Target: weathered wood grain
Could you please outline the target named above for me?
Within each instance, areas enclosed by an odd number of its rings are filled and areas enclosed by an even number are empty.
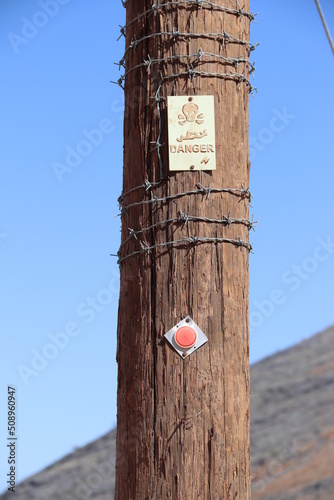
[[[116,483],[116,499],[186,499],[235,499],[246,500],[250,498],[249,422],[249,400],[248,265],[248,250],[228,244],[207,243],[155,249],[151,253],[129,258],[121,264],[121,283],[118,332],[118,405]],[[179,77],[163,83],[161,95],[215,95],[217,162],[217,171],[168,173],[167,121],[165,100],[161,103],[162,133],[163,178],[170,178],[153,191],[157,197],[195,189],[197,181],[206,187],[211,180],[211,187],[249,187],[248,136],[248,88],[246,83],[210,77],[195,78]],[[158,136],[158,118],[154,95],[162,75],[176,74],[185,70],[185,60],[160,64],[152,65],[148,73],[144,67],[128,74],[125,84],[124,170],[123,191],[127,191],[145,180],[156,181],[161,178],[157,151],[151,149]],[[200,6],[171,6],[133,24],[126,32],[126,46],[134,39],[152,33],[176,30],[189,33],[227,32],[240,39],[249,40],[249,19],[208,9]],[[179,210],[192,215],[221,219],[223,215],[239,218],[248,218],[248,200],[236,195],[212,193],[209,198],[201,195],[189,196],[163,203],[134,207],[122,215],[122,242],[128,237],[128,228],[138,229],[177,216]],[[177,54],[193,54],[199,50],[231,57],[249,58],[247,47],[232,43],[223,45],[211,39],[172,39],[161,36],[146,40],[127,53],[126,70],[148,58],[163,58]],[[248,242],[248,229],[240,224],[227,227],[190,221],[187,226],[176,224],[161,226],[139,237],[150,245],[189,236],[240,238]],[[191,315],[208,337],[209,342],[184,361],[165,341],[164,334],[187,314]],[[200,66],[202,71],[227,73],[236,71],[234,67],[214,59],[202,59]],[[127,22],[151,6],[151,1],[127,0]],[[143,189],[132,193],[124,199],[124,205],[149,198]],[[134,238],[122,248],[122,256],[141,248]],[[238,3],[233,0],[216,0],[219,5],[236,8]],[[240,64],[237,71],[248,77],[248,65]],[[243,8],[249,10],[249,0]]]

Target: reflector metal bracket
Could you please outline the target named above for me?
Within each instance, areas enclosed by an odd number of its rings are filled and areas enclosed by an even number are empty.
[[[208,338],[206,336],[200,328],[194,321],[190,316],[187,316],[164,335],[168,341],[180,356],[184,359],[193,353],[207,342],[208,342]],[[182,348],[178,345],[176,341],[175,336],[178,330],[183,327],[189,327],[195,330],[197,337],[196,344],[189,348]]]

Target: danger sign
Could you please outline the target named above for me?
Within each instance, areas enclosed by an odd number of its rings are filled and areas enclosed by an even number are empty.
[[[167,101],[168,109],[168,129],[169,151],[169,167],[170,171],[202,170],[216,170],[215,122],[214,107],[214,96],[169,96]]]

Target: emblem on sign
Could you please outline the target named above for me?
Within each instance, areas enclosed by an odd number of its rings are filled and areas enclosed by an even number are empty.
[[[178,117],[180,121],[179,122],[180,125],[185,125],[187,121],[188,122],[192,123],[193,122],[197,122],[195,123],[200,124],[204,123],[204,114],[202,113],[197,113],[199,109],[198,105],[194,103],[190,102],[186,104],[185,104],[182,109],[182,113]]]
[[[170,171],[204,170],[216,170],[215,122],[214,111],[214,96],[169,96],[167,101],[168,107],[168,128],[169,150],[169,167]]]

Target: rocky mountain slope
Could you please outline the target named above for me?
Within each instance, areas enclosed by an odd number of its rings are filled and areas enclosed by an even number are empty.
[[[289,349],[268,358],[251,367],[252,396],[251,401],[251,437],[253,500],[334,500],[334,327],[333,327]],[[115,430],[105,436],[65,457],[56,463],[18,485],[15,496],[16,500],[76,500],[87,499],[112,500],[114,491]],[[12,498],[12,493],[6,492],[0,498],[4,500]]]
[[[333,327],[291,348],[266,359],[252,367],[251,374],[252,395],[251,400],[251,451],[252,457],[253,499],[278,500],[329,500],[334,499],[334,327]]]

